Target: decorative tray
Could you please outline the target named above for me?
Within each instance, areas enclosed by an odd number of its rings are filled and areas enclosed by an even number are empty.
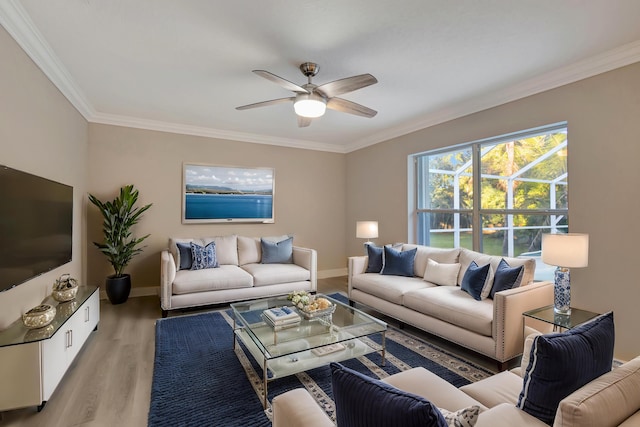
[[[336,309],[336,305],[332,304],[331,306],[325,309],[321,309],[310,311],[304,309],[296,308],[296,309],[300,314],[302,316],[306,319],[320,318],[332,315]]]

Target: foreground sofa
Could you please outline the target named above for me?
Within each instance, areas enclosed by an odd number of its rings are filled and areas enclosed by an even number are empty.
[[[402,253],[416,250],[413,259],[413,271],[410,277],[392,274],[380,274],[369,256],[350,257],[348,264],[348,296],[350,301],[363,304],[381,313],[494,359],[502,370],[507,369],[509,361],[521,355],[523,346],[523,312],[553,303],[553,284],[549,282],[534,282],[535,260],[527,259],[492,256],[465,249],[443,249],[411,244],[397,244],[396,249]],[[495,273],[503,258],[511,268],[523,267],[516,287],[496,292],[491,298],[485,288],[479,301],[461,289],[462,280],[473,261],[478,266],[491,265],[491,273]],[[493,277],[488,277],[487,288],[491,289]]]
[[[317,291],[317,252],[313,249],[294,246],[292,237],[284,236],[263,238],[229,235],[195,239],[170,238],[168,249],[161,252],[161,307],[165,318],[170,310],[282,295],[298,290]],[[202,249],[214,245],[213,261],[217,267],[193,269],[191,243]]]
[[[389,376],[381,381],[367,377],[337,364],[332,364],[332,388],[338,421],[353,420],[342,424],[364,425],[443,425],[433,422],[424,424],[424,418],[434,412],[446,416],[465,414],[474,421],[476,427],[552,426],[561,427],[591,427],[640,426],[640,356],[612,370],[614,338],[613,313],[609,312],[570,331],[548,334],[534,333],[527,337],[520,366],[464,386],[459,389],[422,367],[414,368]],[[294,389],[273,398],[273,427],[329,427],[335,425],[305,389]],[[423,411],[416,416],[416,408]]]

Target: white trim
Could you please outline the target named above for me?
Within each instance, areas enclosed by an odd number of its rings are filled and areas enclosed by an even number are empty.
[[[17,0],[2,0],[0,4],[0,23],[51,81],[83,116],[90,122],[191,135],[330,152],[347,153],[480,111],[510,102],[640,61],[640,41],[633,42],[498,91],[430,113],[420,119],[378,132],[372,136],[349,142],[342,146],[311,141],[274,137],[186,125],[182,124],[141,119],[98,112],[94,108],[33,23],[27,13]]]

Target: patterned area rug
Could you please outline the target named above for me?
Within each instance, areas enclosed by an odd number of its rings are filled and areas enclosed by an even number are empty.
[[[260,399],[262,392],[262,369],[242,345],[234,353],[233,348],[232,319],[229,312],[210,312],[157,320],[156,326],[156,349],[148,425],[153,427],[218,425],[231,426],[270,426],[270,410],[264,411]],[[457,387],[485,378],[493,373],[446,351],[389,326],[386,336],[387,355],[385,367],[379,367],[380,355],[375,353],[343,362],[344,365],[376,378],[380,378],[421,365]],[[329,367],[325,366],[292,376],[277,379],[269,382],[268,400],[292,388],[305,387],[331,418],[335,420]]]

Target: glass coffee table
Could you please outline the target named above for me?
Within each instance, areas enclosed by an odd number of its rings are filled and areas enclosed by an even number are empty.
[[[263,369],[263,407],[267,409],[267,386],[269,381],[313,369],[334,362],[338,362],[374,352],[381,353],[381,367],[385,362],[385,335],[387,327],[386,323],[348,305],[327,296],[318,294],[315,298],[324,297],[336,306],[333,313],[308,318],[302,315],[300,324],[281,328],[275,327],[265,320],[263,313],[266,309],[293,305],[285,296],[235,303],[231,304],[234,320],[234,351],[239,339]],[[381,344],[361,339],[377,334],[381,334]]]

